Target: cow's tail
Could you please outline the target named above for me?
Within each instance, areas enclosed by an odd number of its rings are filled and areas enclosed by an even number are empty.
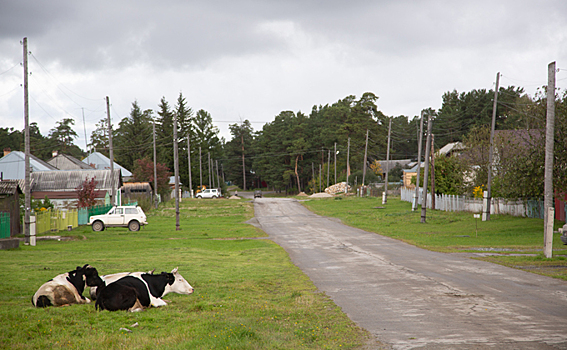
[[[47,296],[43,295],[42,295],[38,297],[35,306],[38,307],[44,307],[53,306],[52,302],[51,301]],[[32,305],[33,303],[33,297],[32,299]]]

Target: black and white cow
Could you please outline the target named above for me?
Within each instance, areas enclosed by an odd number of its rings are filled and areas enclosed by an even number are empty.
[[[150,293],[151,306],[158,307],[167,305],[161,298],[167,294],[172,292],[174,293],[186,295],[193,293],[194,289],[181,275],[178,271],[178,266],[171,271],[174,277],[174,282],[171,284],[166,284],[165,288],[162,294],[155,297]],[[116,281],[124,277],[129,276],[141,279],[143,274],[153,275],[153,271],[150,272],[125,272],[112,274],[101,276],[101,277],[105,282],[107,286]],[[90,295],[93,300],[97,300],[97,287],[90,287]]]
[[[39,288],[32,298],[32,304],[37,307],[58,306],[64,306],[74,304],[82,304],[92,302],[87,298],[82,295],[86,285],[93,287],[102,285],[105,282],[99,277],[97,269],[87,264],[82,267],[78,266],[75,270],[59,275],[45,283]]]
[[[140,311],[153,305],[153,299],[159,300],[165,304],[160,298],[163,296],[167,285],[173,285],[175,281],[173,273],[162,272],[161,274],[156,274],[142,273],[139,278],[131,275],[123,277],[107,285],[105,284],[97,288],[96,309],[112,311],[123,310],[128,310],[133,312]]]

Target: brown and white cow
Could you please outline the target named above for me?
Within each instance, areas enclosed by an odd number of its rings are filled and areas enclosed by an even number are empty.
[[[94,287],[102,285],[105,282],[99,277],[97,269],[87,264],[82,267],[78,266],[75,270],[59,275],[45,283],[39,288],[32,298],[32,304],[37,307],[58,306],[64,306],[74,304],[79,304],[90,303],[89,299],[84,297],[82,294],[86,286]]]

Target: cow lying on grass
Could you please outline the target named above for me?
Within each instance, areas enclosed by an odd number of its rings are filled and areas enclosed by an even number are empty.
[[[78,267],[74,270],[57,276],[51,280],[43,284],[34,295],[32,298],[32,304],[37,307],[58,306],[64,306],[74,304],[79,304],[90,303],[89,299],[84,297],[82,294],[86,286],[94,287],[102,285],[104,282],[99,276],[97,270],[93,267],[87,264],[82,267]]]
[[[181,275],[176,267],[171,272],[174,278],[174,280],[172,284],[167,283],[162,293],[160,294],[149,293],[151,306],[158,307],[167,305],[161,298],[170,292],[187,295],[193,293],[193,288]],[[153,275],[153,271],[149,272],[125,272],[101,276],[107,287],[108,285],[120,279],[128,276],[137,278],[143,280],[141,275]],[[90,295],[93,300],[96,300],[98,294],[97,287],[90,287]],[[144,283],[148,283],[144,281]]]
[[[96,291],[96,309],[112,311],[123,310],[128,310],[132,312],[140,311],[151,306],[162,306],[167,304],[160,298],[167,293],[165,289],[169,286],[170,290],[177,280],[174,273],[163,272],[159,274],[140,273],[139,277],[131,274],[120,278],[110,283],[101,285]],[[189,294],[193,292],[193,288],[189,286],[190,290],[182,294]],[[178,269],[173,269],[176,274]],[[187,285],[189,284],[183,279]]]

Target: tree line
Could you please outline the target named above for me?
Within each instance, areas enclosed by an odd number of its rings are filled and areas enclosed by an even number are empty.
[[[331,104],[313,106],[310,113],[282,111],[259,130],[254,130],[248,120],[229,125],[231,140],[221,138],[210,113],[202,109],[194,112],[181,92],[173,106],[163,96],[155,109],[143,109],[134,101],[129,115],[121,120],[113,133],[115,161],[132,171],[139,181],[153,181],[153,173],[146,168],[153,167],[153,123],[156,128],[157,159],[160,167],[160,192],[168,192],[167,178],[173,170],[173,118],[177,116],[178,128],[180,181],[185,189],[189,188],[187,138],[191,148],[192,189],[208,184],[223,185],[216,178],[217,169],[224,180],[248,189],[263,187],[295,193],[316,191],[338,181],[361,182],[364,175],[369,183],[377,180],[375,173],[382,173],[376,161],[386,159],[388,124],[392,119],[390,159],[417,159],[420,116],[385,116],[377,107],[378,96],[367,91],[360,98],[350,95]],[[433,117],[434,148],[438,149],[450,142],[462,142],[464,146],[460,156],[452,158],[436,156],[435,175],[438,191],[450,194],[471,194],[475,188],[486,184],[489,127],[491,122],[494,90],[477,89],[467,92],[447,91],[442,98],[442,106],[437,110],[430,108],[422,112]],[[531,130],[528,151],[516,152],[518,139],[503,132],[495,141],[502,154],[495,166],[493,193],[508,198],[542,197],[543,189],[543,152],[546,106],[545,86],[530,98],[521,87],[500,87],[496,119],[496,130]],[[34,122],[30,126],[32,154],[48,160],[52,149],[80,158],[86,154],[72,142],[77,136],[72,127],[73,119],[64,119],[44,138]],[[567,167],[567,94],[557,94],[555,153],[555,187],[567,193],[565,171]],[[89,149],[98,151],[108,156],[108,119],[102,118],[90,136]],[[0,128],[0,146],[23,150],[22,131]],[[400,181],[401,169],[391,169],[391,181]],[[367,173],[363,175],[367,133]]]

